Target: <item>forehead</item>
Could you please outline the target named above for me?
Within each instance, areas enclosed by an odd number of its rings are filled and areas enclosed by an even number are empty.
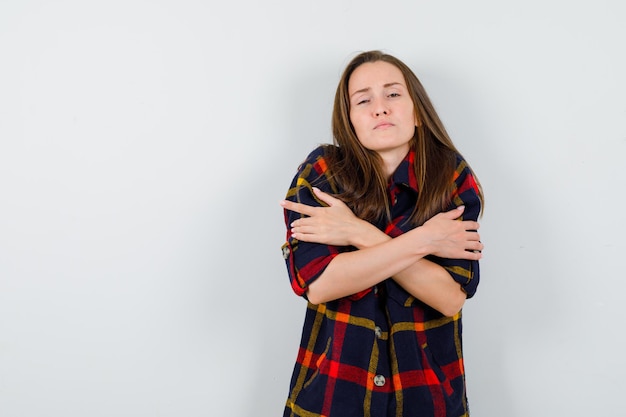
[[[405,81],[402,72],[394,65],[384,61],[376,61],[362,64],[354,70],[349,79],[348,84],[348,90],[349,94],[359,90],[378,87],[393,83],[398,83],[405,86]]]

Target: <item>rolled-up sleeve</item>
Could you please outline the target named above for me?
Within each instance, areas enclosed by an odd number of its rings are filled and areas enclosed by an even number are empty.
[[[450,210],[462,205],[466,206],[462,217],[463,220],[477,220],[480,214],[481,208],[481,204],[478,186],[470,169],[467,164],[463,159],[459,158],[455,174],[454,183],[455,187],[453,192]],[[445,268],[450,274],[454,280],[460,284],[462,288],[467,294],[467,298],[471,298],[476,292],[480,280],[479,263],[480,262],[460,259],[449,259],[434,257],[428,257]]]
[[[283,256],[285,260],[292,289],[298,295],[305,296],[308,286],[321,275],[332,259],[340,253],[349,250],[349,247],[340,247],[316,243],[304,242],[299,241],[291,236],[290,224],[304,215],[288,210],[284,210],[286,229],[286,241],[282,246]],[[326,177],[327,168],[323,156],[323,149],[320,147],[313,151],[300,166],[297,173],[293,179],[285,199],[311,206],[326,206],[323,202],[315,197],[311,187],[316,187],[325,192],[332,194],[338,192],[331,185]]]

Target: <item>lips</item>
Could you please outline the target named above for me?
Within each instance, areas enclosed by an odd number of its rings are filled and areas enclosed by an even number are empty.
[[[374,130],[379,129],[383,129],[394,126],[392,123],[388,122],[382,122],[375,125]]]

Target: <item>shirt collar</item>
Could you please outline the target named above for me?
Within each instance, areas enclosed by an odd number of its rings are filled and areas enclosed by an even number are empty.
[[[417,180],[415,174],[414,166],[415,156],[415,151],[411,148],[405,157],[394,172],[391,177],[390,182],[398,185],[402,185],[411,189],[417,192]]]

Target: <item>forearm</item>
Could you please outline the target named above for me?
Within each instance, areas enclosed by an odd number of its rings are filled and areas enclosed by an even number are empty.
[[[434,308],[446,316],[453,316],[461,309],[466,299],[466,295],[459,285],[442,266],[423,258],[413,263],[405,269],[393,275],[392,278],[409,293],[421,301]],[[359,234],[358,241],[352,242],[358,249],[364,249],[393,239],[373,226],[364,229],[365,233]]]
[[[391,277],[410,294],[416,298],[440,312],[446,316],[453,316],[459,312],[463,306],[466,299],[466,293],[462,290],[461,285],[454,280],[446,269],[439,265],[426,259],[420,259],[406,269]]]
[[[378,243],[355,251],[342,253],[336,256],[317,279],[310,285],[307,294],[309,301],[316,304],[333,300],[350,295],[371,287],[388,278],[408,269],[425,256],[430,253],[427,239],[418,231],[411,236],[402,235],[394,239],[376,234],[372,235]]]

